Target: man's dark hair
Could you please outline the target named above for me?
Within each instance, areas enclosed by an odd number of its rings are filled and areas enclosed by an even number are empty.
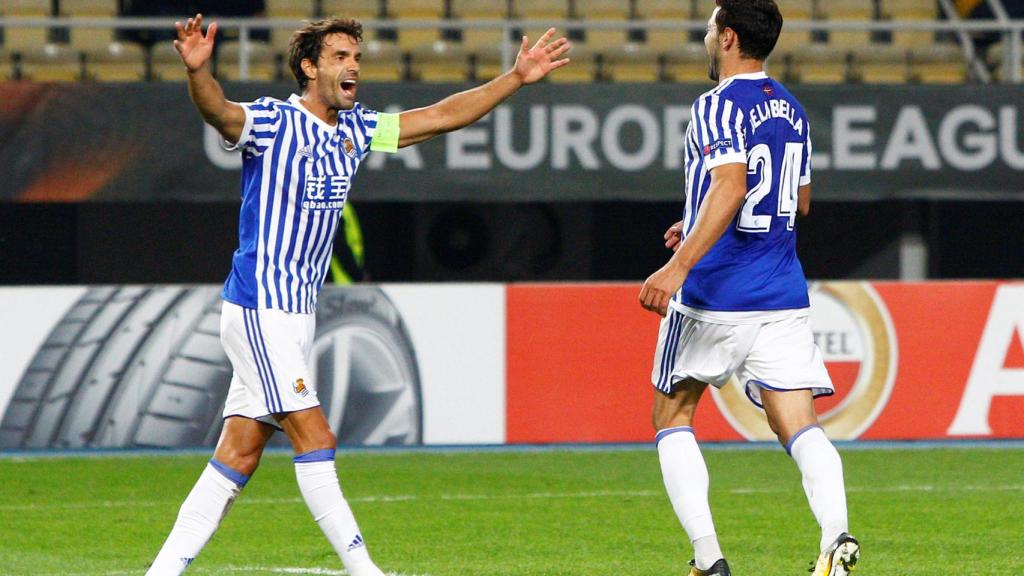
[[[309,81],[301,66],[302,60],[308,58],[316,65],[327,36],[338,33],[347,35],[358,41],[362,41],[362,24],[352,19],[334,18],[329,18],[308,23],[294,33],[291,39],[289,49],[289,66],[299,85],[300,89],[304,91]]]
[[[764,61],[775,47],[783,25],[783,18],[775,0],[716,0],[716,4],[720,7],[715,20],[719,33],[726,28],[731,28],[738,35],[741,55],[752,59]]]

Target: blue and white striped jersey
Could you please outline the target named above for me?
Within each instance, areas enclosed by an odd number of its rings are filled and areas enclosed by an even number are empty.
[[[711,183],[711,169],[729,163],[746,163],[748,193],[731,226],[690,272],[683,287],[672,300],[675,307],[720,318],[756,317],[755,312],[801,309],[809,306],[806,281],[796,253],[795,223],[799,187],[810,183],[811,142],[807,117],[801,105],[784,86],[760,72],[733,76],[697,99],[692,108],[685,152],[686,185],[683,215],[683,235],[690,234]]]
[[[223,289],[223,299],[244,307],[254,309],[275,309],[296,313],[313,313],[318,295],[329,269],[333,241],[356,169],[370,149],[380,120],[387,116],[365,108],[357,103],[351,110],[339,111],[337,126],[331,126],[303,107],[298,96],[292,95],[287,102],[269,97],[243,104],[246,120],[239,142],[233,146],[241,148],[243,159],[239,237],[239,247],[233,255],[232,269]],[[389,127],[397,131],[397,122],[388,122]]]

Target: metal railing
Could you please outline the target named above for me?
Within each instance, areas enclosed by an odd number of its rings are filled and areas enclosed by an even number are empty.
[[[794,20],[785,22],[785,32],[916,32],[949,33],[957,35],[966,61],[981,83],[990,81],[989,75],[977,73],[977,68],[984,65],[974,52],[970,35],[978,33],[997,33],[1003,37],[1003,77],[1014,83],[1022,83],[1022,35],[1024,31],[1024,19],[1009,20],[1005,16],[995,20],[913,21],[879,20],[865,21]],[[562,30],[620,30],[624,32],[639,30],[678,31],[683,39],[688,33],[705,31],[707,24],[704,20],[648,20],[602,21],[572,20],[412,20],[368,19],[361,22],[369,31],[382,29],[395,30],[501,30],[507,40],[515,30],[542,29],[553,26]],[[118,30],[173,30],[175,22],[185,18],[28,18],[0,17],[0,28],[44,28],[48,29],[107,28]],[[293,19],[209,18],[208,22],[217,21],[221,31],[234,30],[238,32],[239,49],[239,76],[241,80],[249,79],[253,30],[295,29],[298,23]],[[513,61],[517,45],[509,40],[502,43],[502,64],[508,68]]]

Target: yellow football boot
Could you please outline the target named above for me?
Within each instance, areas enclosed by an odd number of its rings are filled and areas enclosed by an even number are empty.
[[[860,549],[859,543],[853,536],[844,532],[820,555],[815,565],[809,570],[813,576],[848,576],[854,568],[859,558]]]

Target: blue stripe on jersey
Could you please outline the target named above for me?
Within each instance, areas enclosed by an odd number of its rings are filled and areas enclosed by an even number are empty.
[[[333,239],[354,176],[370,145],[378,114],[357,104],[352,110],[339,113],[337,126],[329,126],[303,108],[298,98],[294,96],[287,103],[266,97],[245,105],[249,130],[238,143],[243,150],[242,207],[240,212],[239,247],[233,258],[232,271],[225,284],[224,298],[243,307],[279,309],[297,313],[313,313],[317,296],[328,272]]]
[[[809,305],[805,278],[795,251],[795,232],[790,214],[783,214],[779,198],[784,171],[782,167],[788,145],[804,147],[802,158],[785,160],[799,165],[786,167],[796,171],[805,167],[809,142],[809,128],[805,113],[799,103],[781,84],[761,74],[747,74],[728,79],[718,87],[698,98],[692,107],[685,151],[686,184],[683,216],[684,236],[690,234],[711,184],[711,171],[722,161],[745,160],[756,148],[772,161],[770,189],[760,201],[752,196],[746,200],[731,226],[690,272],[682,289],[682,303],[691,308],[720,311],[751,311],[805,308]],[[759,164],[748,166],[747,188],[752,191],[762,180],[764,173]],[[744,208],[760,222],[771,220],[768,228],[755,230],[749,225],[740,230]],[[801,180],[810,180],[808,167],[807,174],[800,174]],[[756,125],[750,118],[757,114]]]

